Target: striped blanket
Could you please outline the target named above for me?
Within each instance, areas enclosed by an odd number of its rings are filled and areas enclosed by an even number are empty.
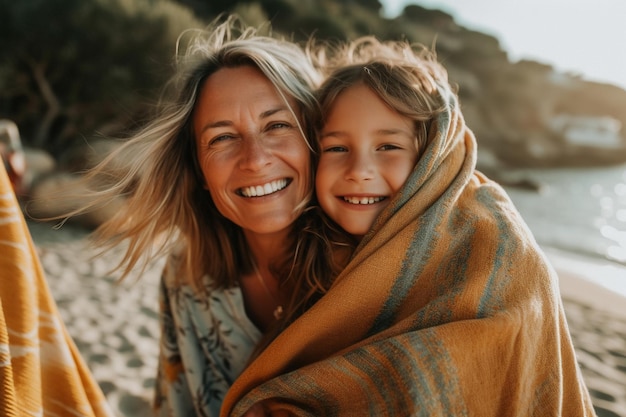
[[[39,416],[90,416],[113,416],[99,387],[92,377],[65,328],[50,293],[27,227],[3,165],[0,169],[0,416],[6,417]]]
[[[473,133],[466,127],[453,95],[449,94],[449,111],[437,117],[429,134],[432,140],[403,189],[379,218],[329,292],[315,305],[288,328],[245,370],[226,396],[221,416],[242,416],[253,404],[263,401],[266,409],[280,415],[317,416],[595,416],[589,395],[578,368],[559,293],[556,275],[503,189],[476,170],[476,142]]]

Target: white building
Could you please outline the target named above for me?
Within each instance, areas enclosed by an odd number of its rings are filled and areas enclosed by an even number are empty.
[[[620,121],[608,116],[580,116],[564,114],[560,114],[551,119],[550,126],[553,131],[560,134],[566,139],[569,144],[581,146],[592,146],[606,148],[622,148],[626,145],[626,141],[621,135],[622,125]]]

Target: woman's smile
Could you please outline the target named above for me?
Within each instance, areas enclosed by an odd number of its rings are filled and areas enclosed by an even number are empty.
[[[275,193],[284,189],[291,183],[291,179],[287,178],[283,178],[283,179],[271,181],[261,185],[243,187],[235,191],[240,195],[244,197],[261,197],[269,195]]]

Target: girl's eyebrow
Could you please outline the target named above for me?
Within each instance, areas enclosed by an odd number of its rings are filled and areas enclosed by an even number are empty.
[[[218,120],[220,121],[210,122],[204,125],[201,130],[200,134],[204,133],[207,129],[222,127],[228,127],[233,125],[233,122],[229,120]],[[260,113],[259,115],[259,119],[263,120],[275,114],[280,112],[287,111],[287,107],[282,106],[281,107],[270,109]]]
[[[343,133],[340,131],[322,131],[320,134],[320,139],[322,139],[326,137],[337,136],[339,136]]]
[[[374,132],[375,135],[392,135],[399,134],[412,135],[412,133],[404,129],[397,129],[392,128],[388,129],[379,129]],[[333,131],[322,131],[320,134],[320,139],[327,137],[335,137],[344,135],[348,135],[344,131],[338,130]]]

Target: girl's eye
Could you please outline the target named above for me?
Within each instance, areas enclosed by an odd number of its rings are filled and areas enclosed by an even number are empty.
[[[390,150],[401,149],[399,146],[391,144],[386,144],[381,146],[380,145],[379,149],[384,151],[386,150]]]
[[[336,145],[338,146],[333,146],[327,147],[323,149],[323,152],[347,152],[347,148],[340,146]]]

